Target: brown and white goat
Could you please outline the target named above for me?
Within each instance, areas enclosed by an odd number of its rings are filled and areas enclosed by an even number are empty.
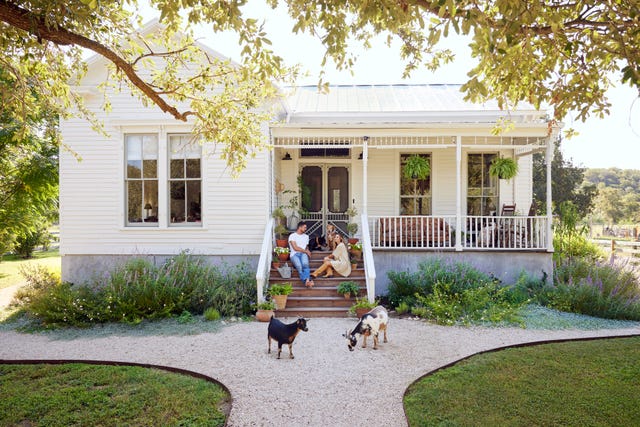
[[[271,341],[272,339],[278,342],[278,359],[280,359],[282,345],[286,343],[289,348],[289,356],[292,360],[294,357],[292,353],[292,346],[295,339],[300,330],[304,331],[308,331],[307,324],[306,326],[307,319],[301,318],[290,324],[285,324],[279,320],[272,316],[268,326],[268,353],[270,353],[271,347]]]
[[[381,306],[377,306],[362,316],[359,322],[351,332],[348,331],[343,335],[347,340],[348,347],[350,351],[353,351],[357,344],[357,335],[363,335],[363,343],[362,348],[366,348],[366,344],[367,336],[373,335],[373,340],[374,342],[373,349],[377,351],[378,339],[378,335],[380,331],[384,331],[384,342],[387,343],[387,329],[389,317],[386,309]]]

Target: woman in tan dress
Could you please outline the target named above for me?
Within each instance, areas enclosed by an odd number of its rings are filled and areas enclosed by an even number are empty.
[[[323,264],[315,271],[310,275],[316,279],[322,272],[326,271],[326,274],[322,277],[326,278],[333,277],[333,272],[334,270],[343,277],[349,276],[351,272],[351,266],[348,251],[341,235],[337,234],[335,235],[334,240],[336,246],[332,254],[324,258]]]

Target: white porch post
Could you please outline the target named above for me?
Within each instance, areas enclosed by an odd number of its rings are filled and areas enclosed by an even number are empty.
[[[362,177],[363,181],[362,210],[364,215],[368,216],[368,183],[367,185],[368,177],[368,136],[364,136],[363,139],[363,154],[362,152],[363,160],[363,173]]]
[[[547,140],[547,146],[545,159],[546,165],[546,191],[547,237],[547,252],[554,252],[553,244],[552,221],[552,167],[554,144],[550,136]]]
[[[461,174],[462,152],[462,138],[459,134],[456,138],[456,223],[455,250],[458,251],[462,251],[462,238],[461,234],[462,228],[462,179]]]

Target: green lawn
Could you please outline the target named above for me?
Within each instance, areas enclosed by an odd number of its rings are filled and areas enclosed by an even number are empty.
[[[127,366],[108,366],[84,364],[70,364],[56,365],[39,364],[35,365],[0,365],[0,426],[209,426],[223,426],[230,410],[230,395],[220,385],[185,375],[172,373],[161,370]]]
[[[0,262],[0,289],[2,289],[20,283],[24,280],[20,273],[20,269],[32,265],[41,265],[55,271],[60,272],[61,266],[61,260],[58,249],[34,252],[34,257],[30,259],[22,259],[12,255],[5,255]]]
[[[422,379],[411,386],[405,395],[404,404],[410,426],[571,426],[625,426],[638,425],[640,412],[640,338],[621,338],[552,344],[510,349],[476,356]]]

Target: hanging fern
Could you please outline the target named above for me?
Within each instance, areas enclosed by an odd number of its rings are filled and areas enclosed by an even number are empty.
[[[416,179],[421,180],[427,178],[430,174],[430,166],[429,162],[426,158],[416,154],[414,154],[406,159],[405,164],[403,168],[403,176],[408,179]]]
[[[489,169],[489,174],[492,176],[496,176],[501,179],[510,179],[516,176],[518,172],[518,165],[513,159],[509,158],[496,157],[492,162]]]

